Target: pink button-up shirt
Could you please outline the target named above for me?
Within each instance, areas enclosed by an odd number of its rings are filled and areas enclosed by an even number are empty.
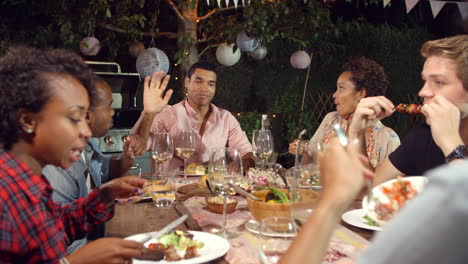
[[[184,129],[192,129],[197,136],[197,144],[196,151],[193,157],[187,160],[187,164],[198,162],[208,162],[211,148],[230,147],[238,149],[242,156],[249,152],[252,152],[252,147],[245,133],[241,128],[239,123],[235,117],[228,111],[217,107],[213,104],[209,104],[212,110],[206,123],[203,135],[200,135],[197,125],[201,117],[198,114],[190,105],[186,99],[172,106],[165,107],[163,111],[155,116],[151,128],[150,132],[167,132],[171,134],[175,146],[176,144],[178,131]],[[168,168],[170,170],[183,166],[183,161],[175,156],[170,162]],[[151,137],[148,143],[148,149],[151,149]],[[140,119],[136,124],[134,128],[140,124]]]

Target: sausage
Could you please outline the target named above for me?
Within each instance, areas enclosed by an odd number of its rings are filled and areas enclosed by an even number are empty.
[[[401,113],[414,114],[418,114],[422,113],[422,106],[424,105],[414,104],[399,104],[398,106],[397,104],[396,110]]]

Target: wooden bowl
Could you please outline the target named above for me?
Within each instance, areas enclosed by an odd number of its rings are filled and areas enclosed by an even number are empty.
[[[215,203],[210,200],[211,197],[212,199],[212,196],[205,196],[205,200],[207,204],[207,209],[212,212],[215,213],[222,214],[223,212],[223,204],[221,203]],[[229,199],[227,203],[226,213],[229,214],[233,212],[238,203],[236,199],[232,199],[227,198]]]
[[[265,202],[261,201],[257,201],[247,198],[248,209],[254,217],[258,223],[261,223],[262,219],[269,217],[283,217],[290,218],[290,204],[272,203]],[[299,191],[304,198],[306,202],[315,202],[318,198],[319,194],[313,190],[301,189]],[[267,195],[271,190],[262,190],[254,193],[253,194],[263,200],[265,200]],[[289,191],[284,189],[279,189],[285,192],[289,195]]]

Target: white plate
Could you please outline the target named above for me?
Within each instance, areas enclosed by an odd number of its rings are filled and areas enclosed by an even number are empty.
[[[363,217],[366,215],[363,209],[356,209],[347,212],[342,215],[342,220],[349,224],[360,228],[377,231],[381,231],[383,229],[379,226],[372,226],[367,224],[367,222]]]
[[[194,231],[187,231],[194,235],[194,240],[202,241],[204,244],[203,248],[197,249],[199,256],[195,258],[177,261],[164,261],[166,260],[157,261],[141,260],[133,259],[133,264],[150,264],[157,263],[164,264],[162,263],[173,264],[191,264],[204,263],[209,261],[220,257],[226,254],[230,247],[230,245],[228,241],[220,236],[204,232]],[[131,236],[124,239],[131,240],[136,240],[140,238],[145,236],[145,234],[140,234]],[[152,239],[145,243],[145,246],[147,246],[151,243],[155,243],[158,241],[156,239]]]
[[[377,215],[375,211],[375,199],[376,199],[383,203],[389,203],[388,197],[382,191],[383,186],[391,188],[392,183],[398,179],[393,179],[388,181],[387,181],[376,186],[372,189],[373,195],[373,201],[368,202],[367,196],[364,197],[362,201],[362,206],[364,213],[368,215],[371,219],[375,220],[381,226],[383,226],[389,222],[378,219]],[[428,181],[427,177],[421,176],[408,176],[401,178],[405,181],[410,181],[413,188],[419,193],[421,192]]]
[[[260,224],[254,219],[252,219],[248,221],[245,226],[247,230],[255,234],[260,234]],[[267,236],[286,237],[294,237],[297,235],[293,234],[287,234],[271,232],[268,232],[263,234]]]

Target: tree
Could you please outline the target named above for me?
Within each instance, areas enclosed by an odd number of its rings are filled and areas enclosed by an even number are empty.
[[[177,64],[183,64],[185,68],[195,62],[208,50],[224,42],[234,43],[237,33],[244,31],[258,39],[265,45],[277,38],[286,39],[305,48],[316,42],[320,42],[321,34],[332,29],[327,8],[320,0],[299,1],[293,0],[252,0],[246,5],[217,7],[214,0],[209,3],[204,0],[156,0],[152,1],[142,0],[101,0],[79,1],[55,0],[38,1],[16,0],[7,0],[0,4],[3,13],[0,22],[0,33],[6,36],[0,45],[3,49],[11,43],[28,43],[41,46],[60,46],[77,49],[79,40],[88,35],[96,35],[107,48],[106,56],[111,59],[117,56],[118,51],[130,41],[143,40],[148,43],[155,40],[167,43],[169,47],[178,47],[170,52]],[[35,21],[35,24],[21,19],[19,23],[28,25],[28,29],[20,29],[17,23],[19,35],[12,34],[11,26],[18,17],[27,17],[28,21]],[[304,41],[304,35],[309,35],[314,31],[313,38]],[[30,36],[42,37],[38,40]]]

